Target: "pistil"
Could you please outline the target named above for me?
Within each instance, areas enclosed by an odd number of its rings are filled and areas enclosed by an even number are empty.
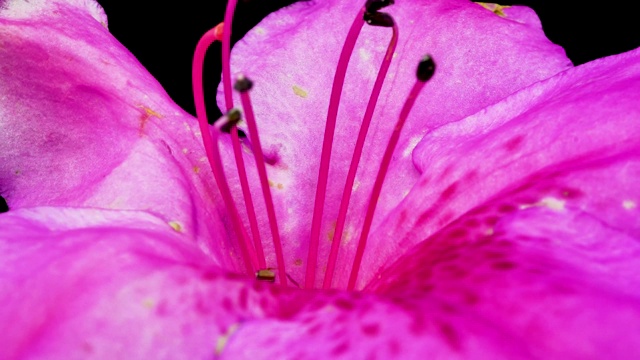
[[[374,184],[365,216],[363,227],[352,267],[347,289],[352,290],[354,289],[368,237],[376,207],[381,191],[383,183],[389,167],[393,153],[397,145],[401,131],[415,102],[425,83],[432,77],[435,70],[435,64],[430,56],[425,56],[419,63],[417,71],[417,79],[410,92],[403,106],[384,153],[378,173]]]

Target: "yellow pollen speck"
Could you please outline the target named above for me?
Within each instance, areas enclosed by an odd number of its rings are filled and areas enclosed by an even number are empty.
[[[148,121],[153,117],[160,119],[164,117],[151,109],[143,105],[136,106],[140,109],[144,110],[144,114],[140,117],[140,125],[139,132],[140,136],[144,135],[144,128],[147,124]]]
[[[302,266],[303,263],[301,259],[297,259],[294,261],[294,265],[297,266]]]
[[[239,323],[235,323],[230,326],[227,330],[225,334],[221,335],[217,340],[215,348],[215,355],[218,356],[221,354],[229,339],[238,329],[240,325]]]
[[[501,17],[507,17],[506,13],[503,10],[508,8],[512,6],[505,6],[493,3],[477,2],[475,2],[479,5],[483,7],[488,10],[492,11],[495,14]]]
[[[193,169],[194,173],[198,174],[200,170],[201,169],[197,166],[194,166]]]
[[[282,190],[284,186],[282,185],[284,184],[278,183],[277,186],[278,189]]]
[[[308,94],[305,90],[301,88],[296,85],[293,85],[292,89],[293,89],[294,94],[302,98],[307,98]]]
[[[175,221],[169,221],[168,224],[177,232],[182,232],[182,226],[179,222]]]
[[[334,221],[332,221],[330,225],[330,228],[327,234],[327,235],[329,242],[332,242],[334,238],[336,227],[336,222]]]
[[[354,180],[354,183],[352,187],[352,191],[355,192],[360,187],[361,183],[361,182],[356,180],[355,182]]]
[[[521,205],[519,208],[522,210],[527,209],[533,207],[546,207],[555,211],[561,211],[565,210],[566,201],[557,199],[552,197],[545,197],[536,203],[532,204]]]
[[[411,138],[410,138],[409,142],[402,154],[405,158],[410,156],[415,148],[421,140],[423,136],[415,136]]]
[[[154,307],[154,301],[150,299],[145,299],[142,304],[145,308],[150,309]]]
[[[258,28],[255,28],[256,33],[259,35],[265,35],[266,33],[265,29],[260,27],[256,27]]]
[[[635,209],[637,206],[636,202],[635,202],[631,200],[627,200],[623,201],[622,205],[624,209],[629,210]]]

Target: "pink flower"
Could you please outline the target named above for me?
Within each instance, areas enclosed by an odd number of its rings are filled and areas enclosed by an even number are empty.
[[[546,41],[534,12],[522,7],[502,8],[459,0],[405,1],[384,9],[397,20],[400,39],[369,130],[340,248],[332,290],[304,290],[256,281],[246,274],[237,239],[207,163],[196,121],[172,103],[160,86],[108,32],[103,11],[91,0],[0,0],[0,191],[12,210],[0,216],[0,359],[351,358],[638,358],[640,350],[636,334],[640,332],[640,219],[638,215],[640,162],[640,54],[638,50],[572,68],[561,49]],[[346,1],[297,3],[266,19],[235,47],[231,62],[234,73],[243,72],[254,80],[252,95],[263,148],[267,156],[287,275],[298,284],[304,282],[318,166],[332,77],[348,26],[362,4]],[[355,136],[390,35],[388,28],[364,27],[351,59],[338,115],[314,286],[320,288]],[[439,65],[418,99],[403,130],[380,199],[356,284],[357,292],[345,291],[370,192],[388,139],[412,83],[416,61],[428,51]],[[263,201],[255,201],[268,266],[276,263]],[[224,136],[220,146],[234,197],[241,199],[229,142]],[[243,146],[252,190],[258,195],[258,179],[248,142]]]

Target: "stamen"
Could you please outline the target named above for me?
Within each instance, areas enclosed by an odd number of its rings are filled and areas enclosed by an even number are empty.
[[[231,136],[231,142],[245,205],[256,248],[259,263],[261,267],[265,267],[266,263],[261,243],[255,210],[249,186],[237,127],[233,126],[230,132]],[[224,20],[222,27],[222,78],[225,100],[226,110],[229,111],[234,107],[231,87],[230,64],[230,56],[231,34],[234,14],[237,0],[229,0],[226,8]],[[215,29],[217,29],[216,34],[220,34],[219,24]]]
[[[333,275],[346,220],[346,216],[358,166],[360,161],[365,140],[375,108],[397,44],[398,36],[398,28],[394,23],[392,27],[393,33],[371,93],[370,97],[362,122],[359,132],[343,192],[342,198],[331,248],[324,280],[322,288],[327,289],[331,287]]]
[[[237,162],[238,172],[246,208],[247,212],[254,245],[256,252],[259,268],[266,268],[266,261],[262,245],[259,227],[254,205],[250,191],[248,180],[242,154],[240,154],[235,157],[240,160]],[[232,135],[232,143],[233,141],[233,134],[235,133],[237,138],[237,127],[235,126],[241,117],[239,110],[233,109],[228,114],[237,113],[238,121],[230,122],[231,125],[228,130]],[[235,152],[235,146],[234,148],[234,154]]]
[[[212,135],[207,119],[202,82],[202,72],[205,54],[207,49],[216,39],[216,31],[213,29],[207,32],[199,41],[195,51],[192,70],[192,82],[196,111],[205,150],[206,154],[222,196],[224,202],[231,219],[232,226],[238,239],[241,252],[245,265],[247,274],[251,275],[258,266],[257,260],[252,255],[244,227],[241,222],[223,171],[217,142],[220,129],[215,126],[213,132],[215,136]]]
[[[256,280],[261,281],[271,282],[275,282],[275,272],[271,269],[261,269],[256,272]]]
[[[272,234],[276,257],[278,273],[281,285],[287,286],[287,279],[281,241],[278,228],[277,221],[271,191],[269,186],[264,157],[253,110],[249,93],[253,83],[247,78],[241,75],[236,82],[235,89],[240,92],[242,104],[244,109],[250,137],[254,146],[253,151],[260,179],[264,200],[266,205],[270,228]]]
[[[319,170],[318,180],[315,198],[307,263],[305,281],[305,288],[314,288],[321,223],[323,212],[333,140],[340,98],[349,61],[359,35],[364,23],[363,16],[367,10],[364,6],[360,11],[352,24],[342,49],[334,78],[328,111]]]
[[[425,83],[433,76],[435,69],[435,64],[432,58],[427,55],[420,61],[417,71],[417,80],[404,104],[385,151],[378,174],[374,183],[360,238],[347,288],[349,291],[354,289],[367,240],[376,206],[379,198],[384,180],[394,151],[397,145],[401,131],[416,100]]]

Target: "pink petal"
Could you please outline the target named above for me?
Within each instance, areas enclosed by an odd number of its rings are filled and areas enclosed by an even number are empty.
[[[497,344],[491,341],[501,334],[474,319],[469,321],[469,332],[459,337],[471,340],[470,348],[462,350],[450,347],[450,315],[444,314],[424,322],[415,313],[439,311],[439,303],[412,308],[397,303],[394,296],[340,292],[303,291],[267,285],[221,271],[196,247],[183,241],[178,235],[166,232],[163,221],[147,214],[135,212],[56,208],[36,208],[13,211],[0,217],[0,276],[3,285],[0,289],[0,329],[5,334],[0,340],[6,358],[95,359],[133,358],[142,359],[210,358],[217,356],[230,359],[303,358],[359,358],[372,354],[385,358],[416,358],[428,353],[442,356],[473,355],[477,357],[522,354],[516,345]]]
[[[522,91],[500,103],[462,121],[448,125],[429,134],[416,149],[413,160],[423,171],[423,176],[405,200],[382,225],[371,241],[367,259],[371,273],[397,254],[428,238],[453,221],[471,217],[466,227],[456,230],[458,235],[466,237],[469,230],[475,235],[495,231],[494,226],[503,216],[533,207],[544,207],[582,212],[603,226],[618,230],[636,239],[640,234],[640,223],[637,206],[640,196],[637,180],[640,176],[640,107],[637,101],[640,88],[640,49],[628,53],[596,61],[566,72]],[[494,203],[496,196],[503,199],[501,203]]]
[[[387,9],[396,19],[400,29],[400,42],[370,130],[347,223],[343,254],[351,253],[357,240],[364,212],[382,153],[403,102],[414,81],[417,62],[424,53],[432,53],[439,67],[435,76],[427,86],[405,128],[378,207],[376,225],[403,198],[420,176],[411,163],[410,155],[414,147],[428,130],[471,114],[527,85],[549,77],[570,66],[563,50],[546,40],[533,11],[518,7],[506,9],[507,16],[503,18],[476,4],[465,1],[400,1]],[[362,2],[335,1],[299,2],[265,19],[233,49],[232,72],[244,72],[256,83],[252,94],[264,148],[279,161],[268,169],[279,208],[279,219],[285,241],[285,253],[293,278],[300,279],[304,266],[299,266],[306,256],[321,146],[332,80],[343,39]],[[391,30],[365,26],[351,61],[344,90],[333,154],[320,257],[326,259],[355,139],[371,88],[391,34]],[[339,257],[338,267],[343,275],[352,257]],[[510,19],[509,12],[514,10],[515,18]],[[228,173],[236,173],[231,164]]]
[[[0,292],[0,327],[4,335],[0,341],[3,358],[93,359],[169,359],[182,358],[197,359],[211,357],[215,350],[216,342],[234,322],[263,313],[256,291],[250,289],[250,282],[222,272],[209,257],[176,233],[168,231],[164,220],[139,212],[54,208],[37,208],[12,211],[0,217],[0,277],[2,281]]]
[[[474,329],[474,323],[479,322],[498,336],[483,340],[494,342],[495,347],[516,345],[526,357],[553,359],[578,359],[607,357],[617,359],[633,359],[640,356],[640,349],[636,335],[640,329],[640,247],[638,235],[608,224],[569,201],[564,209],[539,206],[517,210],[504,211],[528,193],[517,191],[499,197],[482,208],[470,212],[417,246],[401,258],[370,286],[370,290],[382,295],[393,296],[397,305],[414,312],[416,322],[432,323],[435,317],[447,325],[446,335],[452,348],[466,353],[473,344],[467,337]],[[499,218],[491,226],[491,231],[487,232],[486,220],[492,217]],[[428,308],[435,308],[430,312],[424,312]]]
[[[12,210],[34,206],[72,206],[151,211],[182,232],[192,236],[218,256],[229,259],[226,232],[218,215],[218,194],[209,172],[196,122],[173,103],[161,87],[125,48],[107,32],[105,15],[94,1],[11,1],[0,10],[1,63],[0,70],[0,191]],[[220,243],[212,246],[211,238]]]

